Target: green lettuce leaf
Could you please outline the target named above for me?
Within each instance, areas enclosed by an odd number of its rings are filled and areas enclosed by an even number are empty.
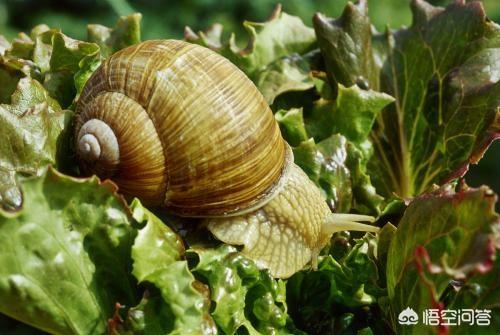
[[[380,215],[384,198],[378,194],[375,188],[372,184],[371,178],[368,173],[367,163],[369,159],[373,154],[370,142],[366,141],[360,147],[348,142],[347,151],[347,155],[346,166],[350,169],[351,173],[353,199],[352,208],[359,212],[374,215]]]
[[[308,108],[305,112],[301,109],[280,110],[275,114],[284,138],[293,146],[295,161],[324,192],[327,199],[335,210],[341,212],[348,212],[352,208],[361,213],[379,214],[382,200],[371,184],[370,178],[366,173],[366,163],[373,152],[368,137],[376,118],[382,109],[393,100],[389,95],[370,90],[363,90],[356,86],[347,88],[339,84],[337,97],[332,101],[326,92],[325,97],[315,101],[312,108]],[[320,85],[329,86],[324,81]]]
[[[105,58],[119,50],[131,45],[141,42],[141,36],[140,25],[142,17],[141,13],[134,13],[127,16],[121,16],[113,28],[109,28],[98,24],[89,24],[87,30],[87,37],[88,41],[99,45],[101,54]]]
[[[477,162],[493,139],[500,136],[500,85],[498,71],[492,70],[498,68],[500,51],[500,27],[487,19],[480,2],[456,2],[445,8],[434,7],[421,0],[414,0],[411,5],[413,13],[413,24],[408,28],[372,36],[365,0],[356,5],[348,5],[342,16],[336,20],[330,20],[319,14],[314,17],[314,26],[330,78],[343,85],[363,82],[365,86],[381,90],[396,98],[395,102],[387,107],[379,118],[371,136],[375,151],[369,163],[370,174],[379,194],[388,197],[397,196],[405,198],[420,194],[428,189],[434,183],[443,183],[463,175],[467,170],[468,164]]]
[[[269,104],[273,104],[275,98],[281,94],[288,92],[299,91],[305,91],[312,88],[314,86],[310,71],[310,66],[308,57],[302,57],[298,55],[293,55],[291,56],[286,56],[271,63],[263,70],[255,76],[255,83],[268,103]]]
[[[313,138],[303,142],[298,146],[293,148],[294,158],[295,163],[300,166],[317,185],[320,186],[328,201],[331,207],[340,212],[348,212],[352,204],[352,187],[351,174],[349,170],[346,166],[347,148],[347,142],[344,136],[338,135],[333,135],[317,144],[316,145]]]
[[[100,60],[99,48],[97,44],[75,40],[68,37],[56,30],[52,29],[41,32],[41,33],[35,36],[34,61],[40,67],[44,77],[43,82],[45,87],[53,97],[57,99],[63,106],[70,106],[76,96],[79,82],[75,82],[75,77],[81,76],[81,72],[86,72],[89,66],[88,63],[96,62]]]
[[[304,25],[300,18],[289,15],[281,11],[281,6],[277,5],[267,22],[262,23],[245,21],[243,25],[249,36],[249,40],[246,48],[239,48],[236,43],[236,37],[233,33],[228,41],[222,41],[223,26],[219,24],[215,24],[207,31],[196,34],[187,26],[185,30],[185,40],[202,45],[220,53],[231,61],[249,76],[263,94],[270,105],[278,95],[287,92],[308,90],[314,86],[310,70],[310,56],[306,54],[315,47],[316,39],[313,29]]]
[[[91,68],[95,63],[99,61],[99,48],[96,44],[79,41],[71,39],[60,33],[56,33],[51,37],[52,47],[50,62],[50,69],[45,75],[44,85],[51,93],[51,95],[57,98],[63,106],[69,106],[72,102],[81,87],[75,86],[81,82],[74,78],[82,77],[82,73],[87,73],[89,67]]]
[[[292,147],[297,147],[303,142],[308,140],[308,135],[305,126],[302,108],[293,108],[289,110],[280,109],[276,112],[275,117],[280,127],[282,135]]]
[[[390,245],[387,257],[387,285],[390,302],[391,320],[394,328],[401,334],[418,334],[430,332],[430,327],[422,323],[412,326],[404,326],[397,323],[398,314],[408,307],[412,308],[418,315],[422,315],[423,310],[431,308],[444,309],[444,304],[439,299],[450,283],[450,279],[465,280],[476,272],[486,272],[491,270],[495,253],[493,231],[494,225],[500,223],[499,218],[494,211],[495,195],[486,187],[475,189],[469,189],[465,186],[456,192],[448,185],[428,194],[423,195],[413,200],[407,208]]]
[[[19,80],[25,76],[30,74],[31,70],[30,64],[26,61],[21,59],[15,58],[4,57],[0,56],[0,80],[2,83],[2,87],[0,87],[0,104],[10,104],[12,95],[18,86]]]
[[[135,234],[124,200],[115,194],[116,188],[110,183],[100,184],[97,178],[75,179],[60,174],[52,169],[42,176],[22,182],[24,200],[22,208],[15,212],[0,211],[0,303],[0,312],[53,334],[93,334],[105,332],[107,320],[111,316],[116,302],[131,304],[136,301],[135,290],[136,283],[131,274],[131,262],[130,251]]]
[[[39,66],[33,62],[33,52],[35,44],[31,37],[21,32],[12,42],[5,45],[4,53],[0,58],[0,77],[2,84],[0,88],[0,103],[7,104],[11,104],[11,97],[19,84],[19,80],[24,77],[30,77],[40,82],[43,82]],[[39,30],[37,25],[33,30]]]
[[[363,90],[357,86],[345,87],[339,84],[337,96],[334,100],[322,99],[315,101],[315,105],[310,114],[306,116],[306,128],[311,136],[317,139],[322,139],[327,137],[332,134],[340,133],[353,143],[360,145],[367,139],[377,117],[384,107],[394,101],[392,97],[386,94],[371,90]]]
[[[366,166],[362,162],[363,156],[358,149],[346,140],[342,135],[335,134],[316,144],[313,138],[305,140],[293,149],[295,163],[303,169],[312,181],[313,181],[319,186],[326,198],[330,206],[338,212],[349,212],[352,207],[363,213],[378,213],[381,201],[381,197],[376,194],[368,176],[364,172]],[[356,192],[357,197],[353,197],[353,192]]]
[[[60,112],[61,108],[58,102],[54,99],[50,97],[46,89],[36,80],[28,76],[23,78],[18,81],[15,89],[10,98],[9,104],[2,104],[0,107],[5,110],[16,116],[21,116],[27,113],[39,114],[41,110],[47,110],[47,113],[53,113]]]
[[[133,200],[131,207],[134,219],[145,225],[138,233],[132,249],[133,273],[139,282],[146,282],[154,285],[160,292],[161,298],[145,299],[137,306],[130,311],[127,323],[118,333],[124,333],[131,330],[136,334],[207,334],[216,333],[216,328],[209,314],[210,303],[199,289],[200,283],[197,283],[189,269],[186,261],[181,259],[184,254],[184,247],[180,237],[154,215],[141,205],[138,200]]]
[[[333,239],[330,254],[323,257],[319,263],[317,271],[301,271],[290,278],[287,283],[287,302],[290,309],[290,313],[298,327],[314,334],[322,334],[328,332],[328,329],[335,329],[336,333],[356,333],[368,325],[375,327],[374,323],[380,323],[380,320],[369,319],[366,312],[376,304],[378,297],[386,296],[386,291],[380,287],[376,256],[377,244],[375,236],[368,234],[359,239],[354,239],[351,246],[348,233],[336,235]]]
[[[48,165],[56,165],[58,161],[58,150],[64,151],[62,142],[67,139],[65,131],[72,115],[70,111],[62,111],[57,102],[49,97],[47,92],[39,82],[29,77],[25,77],[19,80],[16,90],[11,97],[12,104],[0,104],[0,165],[0,206],[9,209],[19,208],[22,202],[22,196],[16,178],[23,176],[40,175]]]
[[[300,334],[301,332],[295,329],[287,313],[285,281],[273,279],[267,271],[259,270],[255,264],[241,255],[233,246],[223,245],[214,249],[206,249],[196,248],[188,250],[188,255],[198,262],[193,269],[193,273],[209,286],[212,300],[215,305],[212,315],[222,333],[230,335],[236,333],[240,334],[244,328],[248,334]]]
[[[32,29],[30,36],[25,36],[16,43],[12,43],[11,49],[6,52],[7,57],[18,61],[22,59],[27,62],[31,68],[31,76],[41,82],[51,97],[57,100],[59,104],[65,107],[70,106],[76,94],[76,89],[74,81],[75,74],[85,70],[85,66],[91,59],[95,60],[99,58],[99,48],[96,44],[75,40],[66,36],[56,29],[50,29],[45,25],[41,25]],[[20,52],[16,49],[23,45],[27,51],[29,47],[29,52]]]
[[[328,77],[335,90],[336,84],[342,84],[345,86],[350,86],[357,85],[364,88],[369,88],[375,90],[379,90],[379,75],[380,67],[374,54],[372,48],[372,40],[371,36],[372,28],[368,14],[368,6],[366,0],[360,0],[357,4],[349,3],[346,6],[341,16],[337,19],[330,19],[319,13],[315,14],[313,21],[314,27],[320,48],[325,61]]]
[[[9,57],[14,58],[31,59],[33,52],[34,45],[34,41],[26,33],[20,32],[12,41],[9,46],[10,47],[5,50],[4,54]]]

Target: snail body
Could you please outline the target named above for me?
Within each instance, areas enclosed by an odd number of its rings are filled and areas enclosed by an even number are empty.
[[[231,244],[245,245],[242,252],[277,277],[287,277],[299,270],[327,243],[333,231],[349,229],[375,230],[373,226],[366,226],[337,215],[337,224],[332,223],[333,216],[320,191],[294,163],[292,152],[282,137],[271,110],[253,83],[235,66],[217,53],[203,47],[177,40],[152,40],[123,49],[110,57],[96,70],[86,84],[77,103],[77,119],[75,127],[77,158],[83,173],[113,180],[125,195],[137,197],[147,205],[163,207],[180,216],[206,218],[209,230],[222,241]],[[355,216],[356,221],[367,217]]]

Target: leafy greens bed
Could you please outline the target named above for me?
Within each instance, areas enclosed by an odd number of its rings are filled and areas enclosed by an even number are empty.
[[[286,280],[277,280],[238,253],[235,247],[220,244],[192,223],[143,207],[137,199],[128,204],[111,182],[79,178],[72,146],[73,105],[87,79],[107,55],[140,41],[140,14],[122,17],[113,28],[89,24],[87,42],[71,39],[56,28],[40,25],[10,41],[0,37],[0,235],[0,295],[0,333],[110,334],[352,334],[497,333],[500,319],[499,262],[499,220],[494,211],[496,196],[488,187],[470,188],[461,180],[470,163],[476,163],[500,132],[500,27],[487,19],[480,3],[457,1],[445,8],[434,7],[421,0],[413,0],[413,25],[396,31],[376,32],[371,26],[365,1],[347,5],[341,17],[334,20],[317,13],[312,28],[277,8],[266,23],[244,22],[249,37],[247,47],[239,47],[234,36],[223,40],[222,25],[215,24],[208,31],[196,33],[186,27],[185,39],[220,52],[248,75],[271,105],[284,137],[293,148],[296,162],[320,188],[336,212],[355,212],[378,217],[379,235],[338,233],[320,256],[317,272],[307,268]],[[397,323],[398,314],[409,306],[420,315],[425,308],[450,309],[473,308],[492,309],[492,326],[480,328],[460,327],[402,326]]]

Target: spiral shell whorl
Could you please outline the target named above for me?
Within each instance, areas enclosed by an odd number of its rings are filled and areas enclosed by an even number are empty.
[[[84,134],[80,139],[78,143],[78,153],[81,158],[86,161],[91,161],[91,162],[95,161],[99,158],[101,154],[101,150],[100,146],[99,141],[93,134]]]
[[[110,127],[105,123],[97,119],[91,119],[84,124],[80,129],[78,137],[78,144],[77,153],[80,158],[90,164],[98,160],[105,161],[108,166],[116,166],[119,161],[119,146],[115,135]]]

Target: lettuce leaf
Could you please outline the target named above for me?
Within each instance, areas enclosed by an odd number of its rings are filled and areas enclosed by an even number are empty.
[[[413,200],[407,208],[390,245],[387,257],[387,285],[390,302],[391,322],[399,334],[418,334],[431,331],[430,327],[422,323],[409,327],[398,324],[397,319],[398,314],[408,307],[412,308],[418,315],[422,315],[422,311],[429,308],[444,309],[445,305],[440,299],[452,279],[466,282],[469,277],[475,273],[485,273],[492,270],[495,253],[495,240],[498,234],[499,217],[494,211],[496,196],[485,186],[478,189],[470,189],[463,185],[456,193],[452,186],[447,185],[431,193],[423,195]]]
[[[306,127],[310,135],[317,139],[323,139],[330,135],[339,133],[346,137],[350,142],[360,145],[367,139],[377,117],[384,107],[394,101],[392,97],[386,94],[371,90],[365,90],[355,85],[350,87],[346,87],[339,85],[337,91],[338,91],[335,100],[331,100],[327,98],[322,98],[316,101],[314,107],[306,118]]]
[[[281,11],[281,5],[277,5],[267,21],[261,23],[246,21],[242,24],[250,37],[246,47],[242,48],[238,47],[236,41],[236,37],[233,33],[228,41],[222,41],[223,26],[219,24],[215,24],[207,31],[196,34],[187,26],[185,30],[185,40],[202,45],[218,52],[231,61],[250,77],[264,96],[269,104],[272,104],[275,98],[282,93],[293,91],[302,91],[311,89],[314,85],[310,71],[310,56],[308,52],[315,48],[316,40],[313,29],[304,25],[300,18],[289,15]]]
[[[74,82],[74,77],[81,69],[81,65],[89,61],[90,59],[95,60],[99,58],[99,48],[96,44],[75,40],[68,37],[56,29],[50,29],[47,27],[39,28],[32,29],[33,49],[31,59],[40,72],[40,78],[38,79],[44,86],[52,97],[56,99],[64,107],[69,107],[72,103],[75,97],[77,88]]]
[[[99,45],[101,54],[105,58],[117,51],[134,44],[141,42],[141,38],[140,25],[142,17],[141,13],[134,13],[127,16],[121,16],[113,28],[109,28],[98,24],[89,24],[87,30],[87,37],[88,41]]]
[[[121,329],[117,333],[124,333],[128,328],[132,329],[134,334],[207,334],[216,333],[215,326],[209,314],[210,302],[206,300],[202,292],[197,290],[198,285],[189,269],[186,261],[181,259],[184,254],[184,247],[180,237],[154,215],[141,205],[138,200],[133,200],[131,207],[134,219],[141,223],[146,223],[139,231],[132,248],[133,274],[140,282],[146,282],[154,285],[160,292],[161,299],[146,299],[129,313],[130,324]],[[143,321],[138,323],[138,318],[133,315],[142,310],[140,317]]]
[[[130,304],[136,300],[135,293],[136,282],[131,275],[131,265],[130,249],[136,233],[131,226],[131,220],[122,198],[116,195],[116,188],[110,183],[100,184],[97,178],[85,179],[76,179],[62,175],[50,168],[45,175],[24,181],[22,185],[24,200],[22,209],[15,212],[0,211],[0,295],[1,299],[0,312],[48,332],[60,334],[74,333],[81,334],[103,333],[106,328],[107,318],[111,317],[115,302]]]
[[[212,315],[222,333],[230,335],[236,333],[241,334],[244,328],[248,334],[300,334],[301,332],[294,327],[287,313],[286,294],[285,282],[281,280],[274,280],[267,271],[259,270],[255,264],[241,255],[233,246],[223,245],[214,249],[193,248],[188,250],[188,255],[197,262],[192,272],[209,286],[212,300],[215,306]]]
[[[301,271],[290,278],[287,283],[287,301],[290,308],[290,313],[298,326],[309,333],[318,334],[326,333],[330,329],[334,329],[338,333],[356,333],[368,326],[374,329],[381,326],[382,321],[369,318],[366,311],[374,308],[373,313],[377,312],[375,305],[379,297],[386,296],[386,292],[381,286],[376,254],[377,244],[375,236],[368,234],[359,239],[354,239],[351,246],[348,235],[341,234],[334,237],[329,255],[324,256],[319,263],[317,271]]]
[[[372,153],[371,142],[367,139],[377,116],[384,107],[393,101],[391,97],[385,94],[370,90],[364,90],[354,86],[347,88],[339,84],[337,98],[333,101],[327,94],[314,102],[313,107],[304,112],[300,109],[280,110],[275,114],[284,137],[293,147],[295,161],[324,192],[327,199],[335,210],[341,212],[347,212],[353,208],[362,213],[379,214],[382,198],[376,193],[366,172],[366,164]]]
[[[22,203],[22,195],[18,185],[17,178],[21,176],[41,175],[48,165],[56,165],[58,161],[58,151],[64,152],[61,141],[65,140],[67,135],[64,131],[72,115],[70,111],[62,111],[58,103],[48,96],[47,92],[39,82],[29,77],[21,78],[11,98],[11,104],[4,104],[0,105],[0,159],[0,207],[7,209],[15,209],[20,207]]]
[[[380,62],[373,50],[372,45],[372,28],[370,20],[368,16],[368,8],[367,1],[361,0],[356,3],[358,4],[348,3],[345,8],[340,18],[334,19],[329,18],[320,13],[315,14],[313,18],[313,24],[321,51],[325,62],[328,78],[334,90],[336,90],[336,85],[341,84],[348,87],[355,85],[375,90],[379,90],[379,80]]]

